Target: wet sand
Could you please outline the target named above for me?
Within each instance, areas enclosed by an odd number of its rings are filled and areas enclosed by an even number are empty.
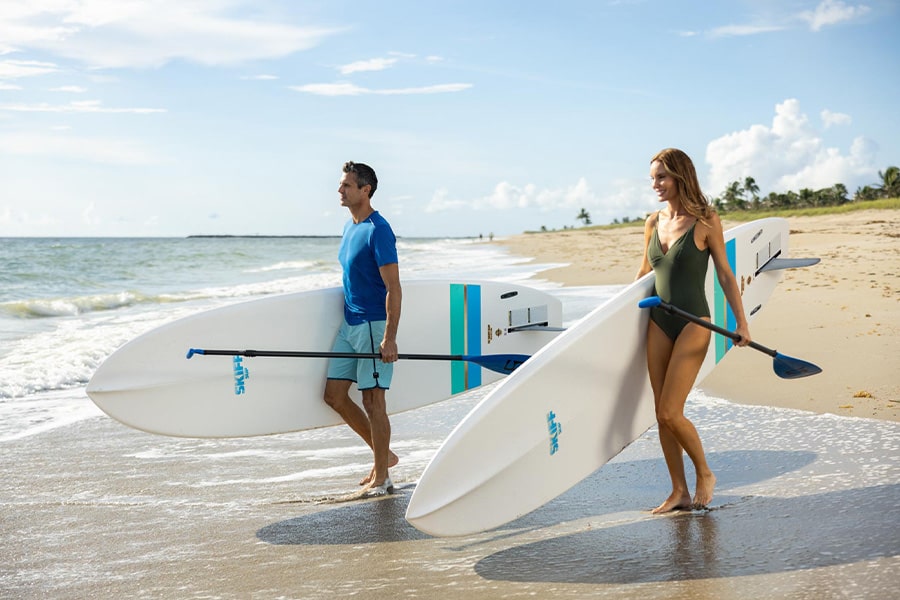
[[[690,415],[703,432],[710,462],[720,480],[712,510],[655,517],[648,512],[665,492],[665,471],[653,429],[592,476],[548,505],[498,530],[461,538],[434,539],[415,530],[403,518],[411,492],[432,451],[475,401],[463,399],[394,417],[394,440],[405,460],[392,472],[399,493],[383,499],[338,504],[317,502],[353,484],[359,473],[340,470],[348,464],[362,473],[369,458],[345,428],[244,440],[183,440],[138,433],[100,415],[59,429],[3,445],[0,547],[0,598],[389,598],[466,599],[602,597],[628,599],[893,598],[900,580],[900,426],[893,422],[817,415],[808,412],[739,405],[700,397],[691,400]],[[334,477],[317,476],[339,466]]]

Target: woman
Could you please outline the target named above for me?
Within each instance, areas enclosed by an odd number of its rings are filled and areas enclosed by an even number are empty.
[[[650,169],[653,190],[666,206],[646,219],[644,237],[644,254],[638,278],[653,270],[656,274],[656,294],[665,301],[708,320],[710,315],[704,287],[709,257],[713,259],[718,280],[733,311],[741,338],[737,345],[745,347],[751,340],[737,282],[727,259],[722,225],[719,218],[702,193],[692,160],[678,149],[665,149],[652,158]],[[651,310],[647,336],[647,356],[649,376],[654,395],[660,442],[672,483],[672,494],[652,512],[658,514],[683,509],[706,507],[712,499],[716,478],[707,463],[700,438],[694,426],[684,415],[684,406],[706,354],[711,335],[708,329],[670,314],[658,307]],[[696,489],[692,500],[685,477],[683,452],[687,453],[694,465],[696,474]]]

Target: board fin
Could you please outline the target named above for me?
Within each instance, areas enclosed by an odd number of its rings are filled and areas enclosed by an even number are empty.
[[[820,258],[779,258],[775,257],[767,262],[757,271],[757,275],[762,272],[779,270],[805,267],[814,265],[820,262]]]

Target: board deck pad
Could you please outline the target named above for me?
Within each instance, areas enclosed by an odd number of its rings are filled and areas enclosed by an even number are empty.
[[[268,297],[205,311],[168,323],[136,338],[109,356],[94,374],[86,389],[89,396],[105,413],[127,425],[147,432],[184,437],[234,437],[275,434],[340,424],[340,417],[322,401],[328,360],[319,358],[208,356],[185,360],[189,348],[227,348],[286,351],[330,351],[343,316],[343,296],[340,287]],[[525,286],[498,282],[403,281],[403,314],[397,335],[400,353],[485,355],[492,354],[533,354],[559,333],[546,330],[509,331],[513,312],[524,310],[542,316],[538,325],[561,326],[561,302],[549,293]],[[387,393],[388,411],[393,414],[433,403],[502,378],[501,374],[464,361],[400,361],[396,362],[392,387]],[[351,396],[359,403],[359,393],[353,385]]]
[[[486,395],[448,436],[423,473],[407,507],[407,520],[421,531],[438,536],[465,535],[495,528],[526,514],[558,496],[602,466],[655,423],[654,401],[647,373],[645,341],[649,312],[638,307],[638,302],[654,293],[654,276],[652,272],[632,284],[559,335]],[[775,256],[787,257],[789,229],[786,219],[770,218],[743,224],[725,233],[727,257],[739,285],[746,314],[751,321],[771,295],[783,272],[779,269],[757,273],[760,264]],[[710,260],[706,288],[714,324],[733,330],[735,322]],[[698,382],[730,353],[731,340],[714,334],[699,373]]]

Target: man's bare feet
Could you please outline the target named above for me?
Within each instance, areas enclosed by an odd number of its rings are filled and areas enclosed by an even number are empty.
[[[359,486],[365,486],[369,484],[374,480],[375,476],[375,470],[373,465],[373,467],[369,474],[361,480],[360,479]],[[399,463],[399,458],[396,454],[389,450],[388,463],[388,468],[391,468],[395,466]]]
[[[712,500],[716,481],[715,475],[711,471],[702,476],[698,474],[697,479],[697,485],[695,495],[693,501],[693,508],[706,508]]]
[[[691,509],[691,499],[689,493],[686,492],[682,493],[673,492],[669,498],[659,506],[651,511],[652,514],[662,514],[679,510]]]

